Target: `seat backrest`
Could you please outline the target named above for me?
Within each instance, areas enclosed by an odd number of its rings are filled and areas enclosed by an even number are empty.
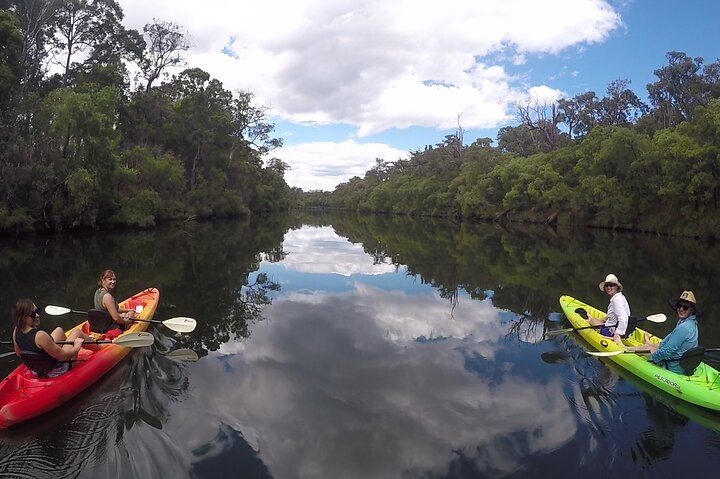
[[[628,319],[628,324],[625,335],[622,337],[626,338],[630,336],[635,330],[637,327],[638,322],[638,318],[635,316],[629,316]]]
[[[95,309],[90,309],[87,314],[87,318],[92,332],[105,333],[112,329],[118,328],[118,325],[107,312]]]
[[[20,351],[20,357],[25,365],[39,377],[44,378],[48,376],[46,375],[58,365],[58,361],[48,357],[49,355],[32,351]]]
[[[684,372],[684,374],[689,376],[693,374],[695,370],[699,365],[702,361],[705,351],[705,347],[699,346],[690,349],[683,354],[680,359],[679,363]]]

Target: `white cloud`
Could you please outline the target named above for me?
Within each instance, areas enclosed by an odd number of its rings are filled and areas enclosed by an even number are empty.
[[[551,88],[545,85],[544,85],[529,88],[527,100],[533,104],[540,104],[556,102],[558,100],[564,97],[564,93],[559,90]]]
[[[285,175],[285,180],[292,187],[299,187],[307,191],[312,190],[324,190],[331,191],[340,183],[344,182],[355,176],[364,176],[365,172],[374,166],[376,158],[381,158],[388,162],[408,157],[408,152],[379,143],[360,144],[351,139],[339,143],[327,142],[320,142],[306,143],[281,148],[272,152],[271,156],[279,158],[292,167]]]
[[[324,0],[271,0],[263,2],[235,2],[227,0],[206,0],[201,6],[190,0],[119,0],[126,14],[126,26],[139,29],[154,18],[177,22],[190,32],[194,45],[188,63],[205,69],[231,89],[251,89],[262,103],[272,107],[275,115],[292,121],[341,122],[356,126],[360,135],[371,134],[392,127],[415,125],[440,128],[453,128],[457,114],[463,112],[464,128],[489,128],[507,120],[507,108],[515,98],[525,96],[522,87],[514,87],[501,62],[518,63],[530,54],[557,53],[569,48],[602,41],[621,25],[619,16],[605,0],[508,1],[445,0],[441,2],[350,0],[329,3]],[[232,57],[221,52],[228,46],[234,52]]]
[[[620,16],[607,0],[451,0],[419,2],[415,0],[350,0],[330,2],[323,0],[267,0],[263,2],[237,2],[230,0],[205,0],[200,6],[195,0],[118,0],[126,16],[124,25],[140,30],[154,18],[177,23],[189,32],[193,42],[187,65],[203,69],[222,82],[226,90],[250,90],[261,105],[269,106],[271,118],[316,125],[342,124],[353,126],[359,138],[391,129],[400,129],[415,126],[444,130],[455,128],[460,113],[464,129],[490,129],[509,123],[514,102],[525,100],[538,85],[526,84],[506,71],[510,67],[517,69],[532,56],[554,54],[600,42],[622,27]],[[392,161],[400,153],[380,144],[360,145],[351,141],[340,143],[313,143],[286,148],[279,157],[294,168],[286,177],[289,184],[303,188],[332,190],[338,183],[364,173],[378,155]]]

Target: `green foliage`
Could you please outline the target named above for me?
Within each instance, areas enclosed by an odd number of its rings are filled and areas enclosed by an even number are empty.
[[[125,196],[121,198],[119,206],[111,221],[118,224],[141,227],[148,227],[156,225],[155,219],[158,215],[161,203],[160,195],[152,189],[147,188],[139,191],[131,196]]]
[[[158,204],[154,211],[155,218],[159,220],[178,219],[185,216],[185,208],[183,199],[185,191],[184,171],[182,163],[169,153],[156,153],[144,147],[136,146],[124,151],[122,159],[126,166],[134,173],[131,182],[136,188],[154,192],[159,198]]]
[[[23,37],[19,20],[15,15],[8,11],[0,10],[0,109],[12,98],[14,92],[19,89],[22,72],[22,67],[21,62],[23,43]]]
[[[32,231],[33,227],[33,219],[30,213],[23,208],[17,208],[9,209],[3,206],[0,210],[0,231],[8,231],[16,233],[20,233]]]
[[[52,91],[43,103],[41,114],[41,126],[49,141],[57,147],[62,157],[64,171],[69,172],[79,168],[85,168],[102,178],[101,187],[108,187],[116,164],[117,147],[119,142],[119,136],[115,126],[116,116],[119,97],[117,89],[112,87],[98,88],[91,87],[82,90],[60,89]]]
[[[64,219],[63,223],[71,227],[75,227],[87,225],[94,226],[97,224],[98,216],[98,206],[100,194],[100,189],[94,177],[86,169],[82,168],[68,175],[66,182],[67,194],[67,200],[62,211]]]
[[[720,100],[695,109],[693,119],[657,133],[653,138],[631,126],[595,126],[586,136],[566,147],[525,157],[508,155],[503,147],[495,148],[482,141],[464,149],[460,159],[443,145],[414,152],[409,160],[389,164],[379,158],[363,179],[356,177],[340,185],[331,193],[314,192],[308,202],[357,211],[432,216],[447,216],[480,219],[514,218],[523,220],[544,221],[551,216],[559,217],[561,222],[574,222],[603,227],[663,231],[687,235],[719,235],[720,213]],[[679,225],[676,219],[679,214],[687,221]]]

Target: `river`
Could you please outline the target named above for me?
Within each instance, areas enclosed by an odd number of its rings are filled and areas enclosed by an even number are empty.
[[[565,326],[557,298],[566,293],[604,309],[608,299],[597,285],[609,272],[619,275],[634,314],[666,313],[671,321],[645,328],[663,336],[675,325],[667,300],[691,288],[705,312],[699,321],[702,345],[720,347],[720,298],[714,292],[720,266],[720,247],[693,240],[585,229],[577,231],[524,225],[476,225],[386,217],[355,217],[348,215],[300,215],[296,217],[167,225],[151,230],[4,239],[0,243],[1,304],[6,314],[0,334],[10,338],[9,310],[18,297],[31,297],[41,308],[50,303],[82,311],[90,307],[99,272],[112,267],[118,277],[118,300],[146,287],[157,287],[162,295],[155,318],[195,317],[199,327],[188,335],[153,326],[155,346],[134,350],[112,373],[57,410],[28,423],[0,431],[0,477],[36,478],[157,477],[180,478],[272,478],[669,477],[690,472],[712,475],[720,468],[720,416],[674,401],[607,363],[585,354],[586,347],[577,335],[545,336],[546,329]],[[42,315],[42,327],[73,326],[79,317]],[[198,361],[180,361],[165,355],[179,348],[195,350]],[[0,359],[2,377],[19,364],[13,356]]]

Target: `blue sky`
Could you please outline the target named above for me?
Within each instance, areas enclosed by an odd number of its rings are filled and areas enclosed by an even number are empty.
[[[626,78],[641,99],[647,101],[646,84],[655,81],[653,71],[666,65],[665,53],[673,50],[704,58],[707,64],[718,60],[720,3],[694,0],[680,3],[668,0],[411,0],[271,0],[257,1],[205,0],[200,8],[195,0],[119,0],[125,15],[124,25],[140,30],[154,18],[177,23],[189,33],[193,46],[189,52],[186,65],[206,70],[229,90],[250,90],[276,125],[275,134],[283,138],[285,146],[271,154],[291,165],[285,179],[293,187],[330,190],[353,176],[363,176],[379,157],[391,162],[429,144],[436,144],[455,131],[459,118],[468,144],[480,136],[495,139],[499,128],[515,124],[513,103],[571,97],[592,89],[601,97],[611,81]]]

